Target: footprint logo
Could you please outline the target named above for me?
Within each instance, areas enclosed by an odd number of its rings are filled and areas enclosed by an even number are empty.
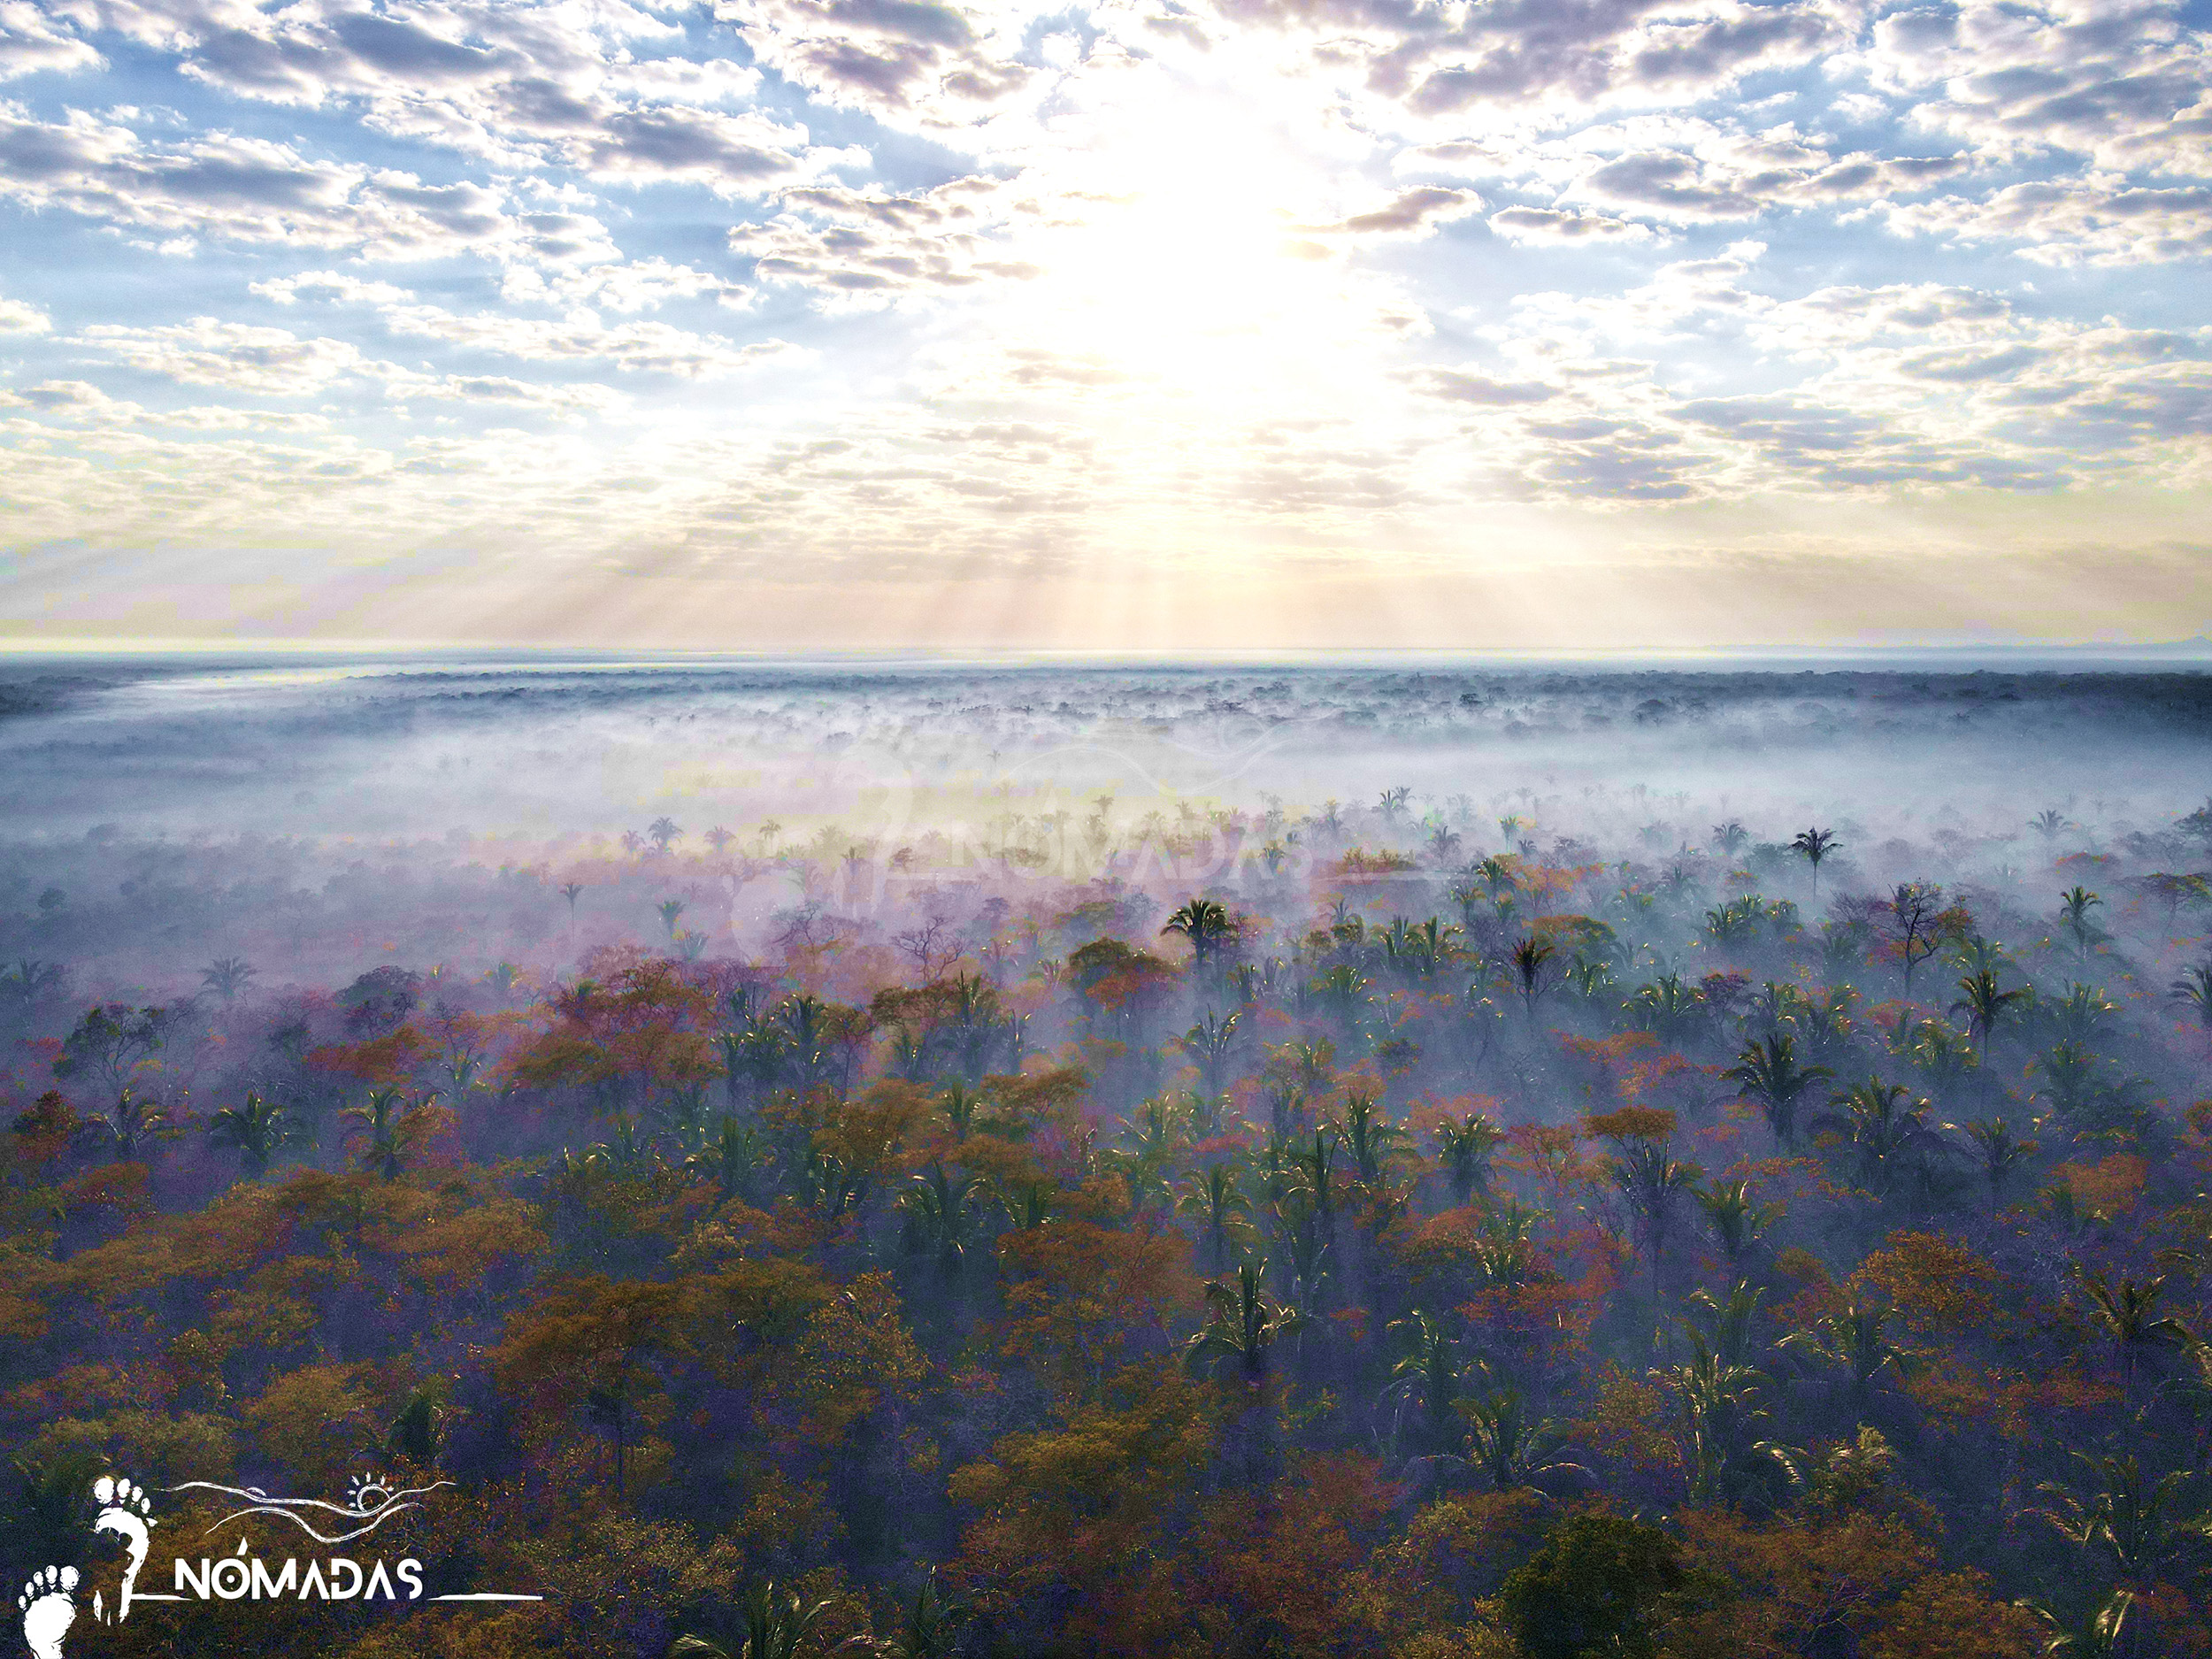
[[[34,1659],[63,1659],[63,1638],[76,1617],[74,1593],[81,1576],[74,1566],[47,1567],[34,1574],[18,1598],[25,1638]]]
[[[119,1593],[113,1622],[120,1622],[129,1615],[137,1574],[146,1561],[150,1547],[150,1529],[154,1525],[150,1501],[145,1491],[127,1479],[103,1475],[93,1484],[92,1494],[98,1509],[91,1525],[96,1532],[107,1532],[122,1539],[127,1557]],[[93,1610],[96,1620],[110,1622],[96,1591]]]

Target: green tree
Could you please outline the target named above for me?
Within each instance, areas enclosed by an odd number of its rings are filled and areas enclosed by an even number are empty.
[[[826,1599],[806,1604],[795,1591],[781,1590],[772,1578],[751,1587],[741,1604],[739,1636],[727,1643],[690,1633],[680,1636],[670,1649],[671,1659],[795,1659],[810,1642],[814,1631],[832,1604]]]
[[[1790,844],[1792,849],[1806,859],[1811,870],[1815,892],[1818,892],[1820,864],[1840,845],[1833,830],[1816,827],[1799,833]]]
[[[1962,995],[1951,1003],[1948,1011],[1968,1013],[1970,1030],[1985,1056],[1995,1026],[2014,1004],[2032,995],[2028,987],[2000,990],[1993,972],[1986,967],[1963,976],[1957,981]]]
[[[1233,933],[1233,923],[1226,908],[1217,901],[1206,898],[1191,898],[1172,913],[1161,931],[1163,935],[1171,933],[1182,934],[1191,944],[1194,953],[1194,965],[1202,969]]]
[[[1248,1261],[1238,1267],[1234,1288],[1216,1279],[1206,1286],[1209,1322],[1187,1345],[1187,1358],[1194,1367],[1232,1360],[1247,1383],[1257,1383],[1267,1372],[1269,1349],[1277,1340],[1306,1328],[1307,1316],[1286,1306],[1268,1301],[1263,1293],[1265,1263]]]
[[[1667,1598],[1685,1588],[1687,1578],[1675,1540],[1656,1529],[1617,1516],[1594,1514],[1575,1517],[1554,1532],[1536,1557],[1508,1575],[1498,1599],[1508,1626],[1527,1659],[1646,1659],[1657,1653],[1663,1609]]]
[[[250,1089],[241,1105],[218,1110],[209,1121],[208,1133],[211,1143],[238,1151],[246,1174],[256,1179],[265,1172],[278,1151],[294,1137],[294,1120],[281,1107]]]
[[[1793,1038],[1785,1033],[1750,1041],[1740,1052],[1735,1064],[1723,1072],[1724,1079],[1737,1085],[1740,1094],[1760,1108],[1777,1140],[1786,1146],[1794,1143],[1799,1104],[1816,1084],[1833,1078],[1829,1067],[1798,1065]]]

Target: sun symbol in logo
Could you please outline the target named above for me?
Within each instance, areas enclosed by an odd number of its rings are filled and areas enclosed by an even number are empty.
[[[357,1513],[365,1514],[381,1507],[389,1501],[393,1494],[386,1478],[373,1471],[366,1471],[349,1481],[347,1494],[348,1507]]]

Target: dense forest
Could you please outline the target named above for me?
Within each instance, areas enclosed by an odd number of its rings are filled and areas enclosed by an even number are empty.
[[[0,1556],[31,1604],[80,1570],[71,1653],[398,1655],[2180,1655],[2212,1653],[2212,807],[2116,831],[2031,799],[2004,825],[1888,836],[1859,822],[1714,822],[1686,796],[1425,798],[1397,786],[1360,803],[1010,813],[977,837],[849,846],[837,826],[650,824],[525,862],[468,839],[358,848],[312,888],[284,838],[152,839],[110,826],[2,872],[0,1429],[10,1448]],[[513,1604],[283,1597],[144,1603],[99,1629],[88,1594],[119,1573],[119,1534],[87,1525],[100,1479],[155,1520],[138,1590],[171,1591],[174,1562],[299,1547],[213,1493],[424,1494],[352,1552],[417,1561],[432,1589],[539,1594]],[[193,966],[168,984],[119,979],[110,944],[126,933]],[[349,958],[358,970],[310,984],[299,965]]]

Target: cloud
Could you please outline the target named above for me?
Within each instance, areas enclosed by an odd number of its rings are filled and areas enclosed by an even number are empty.
[[[0,5],[0,81],[42,73],[69,73],[101,67],[104,60],[88,42],[55,25],[57,21],[27,0],[7,0]]]
[[[511,212],[500,191],[471,182],[434,186],[406,172],[313,159],[273,141],[220,134],[178,143],[147,143],[128,127],[76,111],[58,123],[40,120],[19,104],[0,104],[0,195],[32,210],[58,208],[122,227],[219,240],[351,251],[365,258],[422,260],[469,252],[561,263],[616,257],[602,225],[587,216],[556,212]]]
[[[1694,129],[1683,147],[1637,149],[1617,156],[1589,170],[1569,188],[1572,195],[1685,222],[1747,219],[1778,208],[1792,209],[1922,192],[1970,170],[1966,157],[1879,157],[1862,151],[1838,157],[1786,127],[1752,136],[1709,128]],[[1578,142],[1601,142],[1602,134],[1584,134]]]
[[[1885,227],[1899,235],[1931,235],[1960,242],[2012,243],[2024,257],[2051,265],[2117,265],[2190,259],[2212,252],[2212,184],[2147,188],[2104,174],[2085,179],[2042,180],[2010,185],[1981,200],[1952,196],[1921,204],[1882,204],[1878,211]]]
[[[188,383],[265,396],[299,396],[319,392],[337,379],[365,373],[370,366],[356,346],[331,338],[303,338],[283,329],[231,323],[204,316],[184,324],[149,327],[96,325],[82,330],[81,341],[134,369]]]
[[[1511,406],[1544,402],[1559,396],[1559,388],[1539,381],[1507,381],[1464,371],[1437,368],[1423,371],[1415,377],[1416,383],[1432,396],[1460,403],[1488,406]]]
[[[1480,197],[1471,191],[1430,185],[1404,191],[1382,206],[1348,217],[1335,226],[1309,227],[1322,232],[1347,233],[1362,235],[1418,235],[1427,234],[1437,223],[1464,218],[1480,211],[1484,204]]]
[[[879,305],[907,296],[1037,276],[1039,267],[1007,251],[1007,226],[1019,209],[1005,186],[988,178],[970,177],[910,194],[828,185],[785,190],[778,199],[780,211],[767,222],[737,227],[727,234],[732,254],[752,262],[758,281],[810,288],[833,307]]]
[[[1517,205],[1494,213],[1487,221],[1494,233],[1513,242],[1544,242],[1571,245],[1580,242],[1638,242],[1652,240],[1654,234],[1647,226],[1610,216]]]
[[[715,13],[734,27],[757,61],[827,104],[863,109],[886,119],[914,115],[931,124],[962,121],[1026,89],[1041,72],[1018,62],[1019,27],[1006,41],[969,12],[928,0],[719,0]]]
[[[2124,0],[2112,5],[2056,5],[2039,12],[1993,4],[1908,5],[1876,23],[1863,60],[1879,88],[1911,100],[1915,122],[1955,135],[1991,158],[2029,157],[2057,149],[2084,155],[2103,167],[2202,176],[2212,170],[2212,65],[2200,33],[2185,26],[2180,4]]]
[[[336,272],[317,271],[289,277],[273,279],[249,284],[249,291],[284,305],[294,304],[303,296],[328,299],[342,303],[377,306],[403,303],[414,297],[409,290],[381,281],[365,280]]]
[[[382,323],[396,334],[435,342],[458,349],[485,351],[524,360],[550,363],[603,360],[626,372],[665,373],[690,380],[736,372],[792,355],[795,349],[777,339],[739,346],[720,336],[695,334],[654,321],[633,320],[609,325],[589,311],[580,311],[556,322],[488,312],[464,316],[433,305],[386,306],[380,313]]]
[[[41,334],[50,331],[50,320],[45,312],[30,303],[0,296],[0,334]]]

